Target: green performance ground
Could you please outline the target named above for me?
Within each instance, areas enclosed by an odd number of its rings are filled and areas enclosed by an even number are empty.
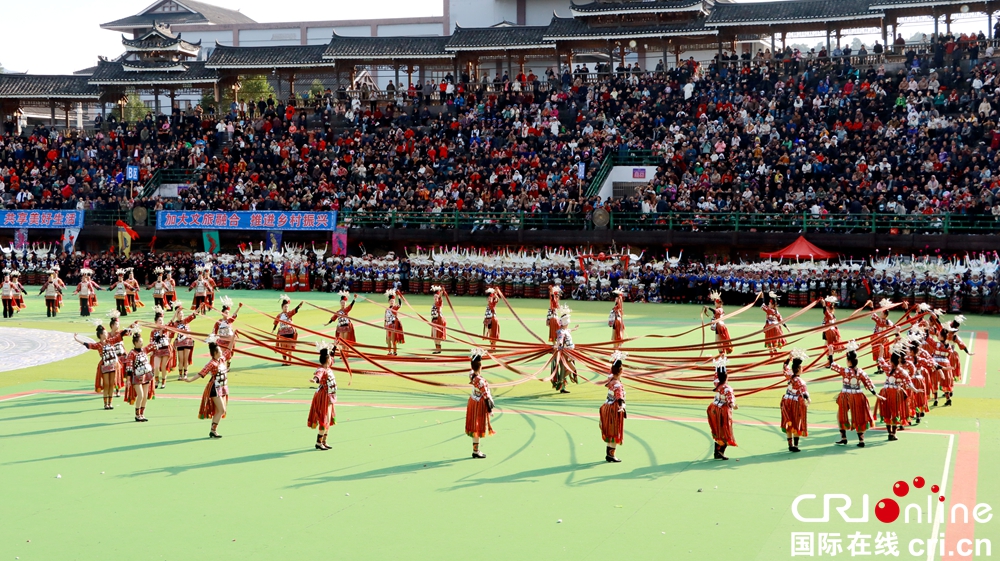
[[[315,432],[305,428],[311,371],[239,357],[233,363],[231,411],[220,427],[223,440],[207,440],[208,423],[195,418],[202,384],[171,383],[147,408],[148,423],[133,423],[131,408],[117,399],[115,411],[104,411],[92,388],[96,353],[0,374],[0,559],[297,559],[318,553],[341,559],[460,559],[485,555],[501,559],[597,559],[625,555],[645,559],[789,559],[791,532],[897,532],[901,559],[914,559],[905,544],[943,532],[953,544],[960,535],[1000,543],[1000,520],[977,525],[878,522],[809,524],[796,520],[789,507],[798,494],[846,493],[858,503],[868,493],[873,507],[897,482],[920,476],[943,487],[946,510],[955,502],[1000,504],[1000,487],[994,468],[1000,458],[998,392],[992,381],[1000,321],[972,315],[963,330],[963,339],[975,341],[968,380],[957,388],[955,407],[934,409],[919,428],[888,444],[882,431],[871,432],[867,449],[835,447],[835,383],[811,384],[810,433],[800,454],[790,456],[778,428],[778,390],[741,400],[736,431],[739,444],[726,463],[711,461],[711,441],[704,418],[705,402],[672,399],[631,389],[622,464],[606,464],[595,413],[606,391],[598,385],[573,386],[571,395],[553,395],[547,383],[533,382],[497,390],[496,436],[484,439],[485,460],[471,460],[469,439],[463,434],[466,391],[420,385],[391,376],[360,376],[339,380],[338,424],[331,430],[331,452],[314,451]],[[697,321],[698,306],[626,304],[629,335],[678,333]],[[58,320],[45,319],[41,301],[31,298],[28,309],[0,327],[41,329],[92,334],[92,327],[68,309]],[[572,303],[578,343],[607,340],[607,303]],[[525,323],[542,333],[545,301],[512,301]],[[484,300],[455,298],[456,309],[466,327],[478,326]],[[276,292],[231,293],[233,298],[263,311],[276,309]],[[729,323],[734,338],[761,328],[762,314],[752,309]],[[529,335],[502,309],[503,337],[529,342]],[[323,326],[329,315],[304,306],[296,321],[306,326]],[[382,309],[359,300],[353,316],[378,323]],[[869,334],[872,322],[864,318],[841,329],[846,337]],[[270,329],[271,321],[244,308],[239,320]],[[381,331],[358,325],[360,342],[382,341]],[[819,324],[821,314],[809,311],[791,329]],[[410,338],[402,352],[426,352],[427,342]],[[898,501],[926,505],[927,487]],[[309,302],[334,307],[331,295],[308,293]],[[430,300],[414,296],[413,305],[424,313]],[[204,345],[198,346],[195,367],[205,364]],[[212,321],[199,319],[191,328],[207,330]],[[405,328],[423,332],[415,321],[403,319]],[[822,510],[815,505],[801,509],[816,517]],[[695,333],[677,344],[701,342]],[[817,335],[801,344],[819,345]],[[137,317],[151,319],[150,307]],[[509,377],[493,373],[495,383]]]

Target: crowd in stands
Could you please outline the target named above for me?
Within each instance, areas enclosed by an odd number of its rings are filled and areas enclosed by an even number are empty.
[[[523,213],[585,216],[601,206],[613,213],[771,213],[827,215],[969,215],[992,219],[1000,214],[1000,94],[996,58],[979,38],[944,36],[926,48],[906,48],[903,68],[877,63],[859,67],[851,57],[829,57],[824,51],[768,53],[699,65],[692,59],[670,70],[643,72],[636,66],[605,67],[599,79],[582,67],[490,77],[446,76],[442,86],[394,88],[390,101],[376,104],[333,92],[288,104],[273,98],[233,104],[228,111],[196,109],[127,123],[111,117],[98,123],[98,132],[71,134],[39,125],[17,137],[8,122],[0,139],[0,199],[4,208],[159,209],[225,210],[334,209],[353,216],[394,211]],[[648,151],[660,162],[655,176],[635,192],[604,200],[586,196],[590,181],[607,154]],[[149,199],[123,177],[126,164],[141,165],[141,185],[157,168],[197,169],[196,179],[179,199]]]

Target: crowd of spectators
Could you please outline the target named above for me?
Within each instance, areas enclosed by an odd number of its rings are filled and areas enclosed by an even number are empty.
[[[394,86],[382,103],[352,98],[343,90],[288,104],[272,98],[232,104],[228,110],[193,110],[129,123],[110,117],[90,133],[73,133],[37,126],[17,137],[8,123],[0,140],[0,199],[4,208],[76,208],[94,210],[162,209],[233,210],[339,210],[353,217],[393,211],[452,212],[515,212],[587,216],[601,206],[613,213],[769,213],[829,215],[914,214],[1000,216],[1000,86],[993,48],[971,37],[944,36],[921,48],[898,47],[906,54],[902,62],[859,65],[850,57],[830,57],[824,52],[724,56],[703,66],[691,59],[672,69],[649,72],[624,64],[595,75],[581,67],[493,76],[445,76],[442,85]],[[658,165],[655,175],[634,192],[605,199],[586,195],[591,181],[607,154],[646,153]],[[142,198],[140,187],[157,168],[196,170],[190,185],[177,199]],[[125,165],[140,164],[142,180],[135,185],[124,180]]]

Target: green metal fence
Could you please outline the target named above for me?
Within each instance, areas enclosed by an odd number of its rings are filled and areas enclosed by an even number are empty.
[[[884,214],[819,216],[810,213],[774,214],[752,213],[636,213],[612,212],[607,228],[619,230],[728,231],[757,232],[825,233],[938,234],[991,234],[1000,232],[1000,220],[988,215],[904,215]],[[582,230],[595,228],[583,213],[467,212],[458,211],[434,213],[418,212],[385,212],[371,213],[346,211],[340,215],[347,226],[353,228],[456,229],[480,231],[529,230]]]

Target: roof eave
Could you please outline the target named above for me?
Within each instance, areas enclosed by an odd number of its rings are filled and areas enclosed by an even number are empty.
[[[717,35],[719,31],[714,30],[692,31],[660,32],[634,33],[627,33],[612,35],[575,35],[559,36],[553,35],[544,37],[544,39],[553,41],[566,40],[611,40],[623,38],[644,38],[667,37],[700,36],[706,36]]]
[[[555,49],[555,43],[545,43],[547,44],[521,45],[512,46],[508,45],[488,46],[463,46],[445,47],[446,50],[455,52],[468,51],[504,50],[518,50],[541,49]]]
[[[703,11],[701,4],[695,4],[690,6],[679,8],[667,8],[667,7],[643,9],[623,9],[609,10],[581,11],[571,8],[571,13],[573,17],[584,17],[604,15],[621,15],[651,13],[669,13],[682,12]]]
[[[885,17],[884,13],[874,12],[869,14],[835,17],[826,17],[810,19],[763,20],[757,20],[726,22],[707,22],[707,25],[715,27],[750,26],[767,26],[772,25],[795,24],[821,23],[828,21],[850,21],[855,20],[862,21],[874,19],[880,19]]]
[[[222,70],[245,69],[290,68],[332,67],[336,66],[336,62],[320,62],[316,63],[290,63],[268,64],[227,64],[205,65],[205,69]]]

